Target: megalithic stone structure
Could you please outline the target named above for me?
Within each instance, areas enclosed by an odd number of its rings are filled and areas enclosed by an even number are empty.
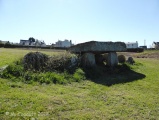
[[[115,52],[109,52],[108,57],[107,63],[108,65],[113,67],[118,65],[118,60],[117,53]]]
[[[82,62],[83,66],[87,66],[91,67],[95,65],[96,62],[93,61],[95,61],[95,57],[93,56],[98,55],[105,53],[109,53],[108,56],[108,65],[113,67],[117,65],[118,64],[118,60],[116,52],[123,52],[127,50],[126,48],[126,44],[123,42],[105,42],[89,41],[91,42],[87,42],[79,44],[78,44],[69,48],[69,51],[74,53],[76,54],[80,54],[82,55],[81,64]]]

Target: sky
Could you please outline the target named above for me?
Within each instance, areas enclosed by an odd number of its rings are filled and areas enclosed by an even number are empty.
[[[44,40],[46,44],[56,43],[58,40],[62,40],[66,39],[71,40],[75,44],[94,40],[95,41],[110,41],[114,42],[118,41],[125,42],[134,42],[138,41],[139,45],[140,46],[144,45],[144,41],[149,48],[155,40],[159,42],[159,0],[0,0],[0,40],[14,42],[19,43],[21,38],[26,40],[30,37],[34,37],[35,39]]]

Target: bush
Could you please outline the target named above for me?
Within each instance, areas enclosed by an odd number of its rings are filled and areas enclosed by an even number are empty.
[[[123,55],[119,55],[118,58],[119,63],[125,63],[126,61],[126,57]]]
[[[0,43],[0,47],[4,47],[4,44]]]
[[[46,66],[47,66],[47,64],[48,56],[45,54],[38,52],[31,52],[25,55],[23,61],[25,71],[26,70],[31,70],[40,71],[44,71]]]
[[[12,63],[13,64],[8,65],[8,67],[2,72],[0,76],[6,78],[12,78],[13,76],[16,77],[22,76],[24,73],[24,69],[22,65],[21,60],[17,61]]]
[[[63,84],[69,83],[73,81],[74,81],[78,82],[85,79],[85,74],[81,68],[77,69],[78,64],[78,60],[77,56],[71,54],[65,53],[61,55],[58,55],[50,57],[50,58],[46,55],[42,53],[37,52],[33,53],[32,52],[25,55],[24,58],[11,64],[4,70],[0,74],[0,76],[4,78],[8,78],[12,80],[22,81],[26,83],[38,82],[42,84],[43,83],[50,84],[48,83]]]
[[[78,82],[85,79],[85,74],[83,70],[79,68],[79,70],[78,68],[74,74],[73,73],[73,78],[74,78],[76,82]]]
[[[79,61],[76,55],[75,55],[68,53],[64,53],[64,54],[53,56],[48,59],[47,64],[47,71],[55,71],[64,72],[65,70],[71,73],[73,73],[78,65],[79,65]]]

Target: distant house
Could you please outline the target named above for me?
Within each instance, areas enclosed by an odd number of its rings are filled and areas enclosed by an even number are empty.
[[[35,43],[28,40],[20,40],[20,45],[27,46],[35,46]]]
[[[54,48],[55,46],[55,44],[51,43],[51,45],[47,45],[47,47]]]
[[[46,45],[44,41],[37,40],[34,42],[33,42],[29,40],[20,40],[20,45],[27,46],[35,46],[42,47],[46,47]]]
[[[64,41],[60,40],[59,40],[55,43],[55,47],[68,47],[72,46],[72,41],[70,40],[65,39]]]
[[[159,49],[159,42],[153,42],[152,47],[156,49]]]
[[[135,42],[129,42],[124,44],[126,44],[126,48],[138,48],[138,42],[137,41]]]
[[[42,47],[46,47],[46,45],[44,41],[36,40],[35,42],[35,46]]]

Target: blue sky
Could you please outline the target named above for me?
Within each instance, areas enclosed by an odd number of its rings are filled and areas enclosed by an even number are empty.
[[[134,42],[138,41],[140,45],[144,45],[144,39],[146,40],[146,44],[149,48],[153,41],[159,41],[159,0],[0,0],[0,40],[5,40],[13,42],[18,42],[22,39],[27,39],[30,37],[34,37],[35,39],[44,40],[47,44],[54,43],[59,39],[61,40],[68,39],[73,41],[73,43],[79,43],[88,41],[92,40],[99,41],[113,41]]]

